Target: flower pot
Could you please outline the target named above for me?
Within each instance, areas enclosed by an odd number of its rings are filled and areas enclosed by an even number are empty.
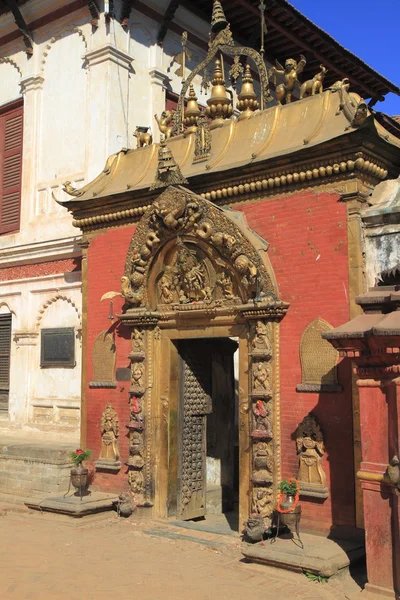
[[[301,513],[301,506],[299,503],[293,507],[295,500],[295,496],[291,494],[286,494],[286,498],[284,502],[281,503],[280,508],[284,511],[288,511],[290,512],[280,513],[280,523],[290,528],[290,529],[295,526],[297,521],[300,518],[299,513]]]
[[[88,487],[89,482],[88,479],[88,469],[82,465],[81,462],[71,469],[71,483],[73,487],[77,490],[76,494],[81,496],[86,494]]]

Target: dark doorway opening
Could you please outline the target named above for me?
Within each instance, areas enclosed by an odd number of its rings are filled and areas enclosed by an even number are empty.
[[[238,531],[238,501],[239,487],[237,369],[235,366],[238,344],[229,338],[183,340],[178,342],[178,350],[180,358],[179,447],[178,501],[178,518],[186,521],[197,520],[198,525],[202,524],[204,529],[218,530],[222,532]]]

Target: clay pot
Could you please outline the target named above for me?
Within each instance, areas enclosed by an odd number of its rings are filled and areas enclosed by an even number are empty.
[[[86,494],[88,487],[89,483],[88,474],[88,469],[82,465],[81,462],[71,469],[71,483],[73,487],[77,490],[76,494],[81,496]]]

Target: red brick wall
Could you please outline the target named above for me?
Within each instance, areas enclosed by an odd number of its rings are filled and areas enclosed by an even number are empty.
[[[108,319],[110,304],[109,300],[100,301],[103,294],[110,291],[120,291],[121,285],[120,279],[124,272],[125,262],[128,249],[135,227],[131,226],[123,228],[112,229],[100,234],[91,242],[88,251],[88,352],[87,362],[88,368],[87,374],[88,383],[93,379],[92,349],[94,341],[100,332],[106,330],[115,332],[116,348],[116,368],[125,368],[130,366],[130,362],[127,357],[130,352],[130,331],[127,327],[117,325],[117,318],[112,322]],[[119,446],[122,461],[126,461],[129,453],[126,424],[129,423],[129,381],[118,383],[117,389],[87,389],[87,445],[93,452],[93,462],[99,457],[101,445],[100,428],[101,416],[107,403],[111,402],[118,414],[120,427]],[[128,488],[126,472],[127,468],[124,464],[118,474],[96,473],[94,483],[101,486],[101,489],[119,492]],[[114,315],[122,313],[123,299],[117,296],[113,301]]]
[[[325,436],[326,452],[323,466],[327,475],[331,493],[326,501],[302,498],[303,509],[302,526],[327,531],[332,524],[354,526],[354,483],[350,367],[345,361],[340,364],[339,381],[347,388],[344,394],[297,393],[296,386],[301,380],[299,349],[301,336],[308,324],[319,316],[335,327],[349,320],[346,208],[337,195],[325,193],[315,194],[310,191],[276,199],[248,203],[240,206],[247,218],[250,227],[270,243],[269,256],[277,278],[281,298],[292,304],[281,326],[281,401],[282,469],[284,477],[295,475],[297,470],[296,450],[293,435],[299,422],[311,411],[317,416]],[[89,311],[88,382],[92,376],[91,354],[93,341],[99,332],[109,327],[109,301],[100,302],[100,297],[106,292],[119,289],[127,252],[134,227],[113,229],[97,236],[90,245],[88,253],[89,287]],[[123,461],[128,457],[128,444],[125,427],[129,420],[128,401],[128,382],[119,385],[116,390],[88,389],[88,447],[92,448],[95,460],[100,452],[99,424],[102,412],[107,402],[112,402],[120,417],[120,450]],[[127,487],[126,469],[122,468],[119,475],[97,474],[95,481],[105,489],[117,491]],[[117,367],[127,367],[130,348],[129,331],[121,326],[117,333]],[[118,297],[114,301],[114,314],[121,310],[122,300]]]
[[[81,257],[73,258],[39,263],[0,268],[0,281],[9,281],[18,279],[31,278],[48,275],[50,275],[81,270]]]
[[[317,416],[325,438],[326,452],[323,465],[330,486],[330,497],[325,501],[302,498],[302,524],[313,529],[328,530],[331,524],[349,526],[355,525],[351,382],[350,366],[345,360],[339,366],[339,382],[345,386],[345,393],[296,393],[296,385],[302,382],[299,351],[301,335],[309,323],[320,316],[335,327],[349,321],[346,208],[337,195],[307,191],[286,197],[241,205],[240,209],[245,213],[249,226],[270,243],[268,254],[276,275],[281,299],[290,302],[290,308],[281,325],[281,403],[282,477],[296,476],[297,460],[294,436],[298,423],[311,411]]]

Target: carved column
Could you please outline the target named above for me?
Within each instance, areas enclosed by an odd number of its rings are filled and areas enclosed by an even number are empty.
[[[23,130],[24,152],[24,166],[22,174],[21,209],[21,226],[28,223],[33,216],[35,204],[35,198],[37,182],[37,164],[39,136],[40,118],[42,91],[44,79],[41,75],[36,76],[28,76],[21,80],[21,89],[24,99],[24,123]]]
[[[250,325],[250,346],[249,350],[251,375],[250,380],[250,403],[249,407],[250,419],[250,430],[252,458],[251,479],[251,513],[263,516],[266,526],[270,526],[274,505],[274,420],[273,377],[273,370],[271,361],[273,356],[272,333],[273,324],[263,320],[258,320]]]
[[[86,53],[85,60],[89,70],[89,104],[93,109],[89,111],[88,128],[88,136],[89,140],[87,161],[88,167],[87,177],[90,182],[103,168],[107,158],[112,154],[119,151],[124,147],[130,147],[132,141],[132,133],[129,129],[128,117],[129,113],[129,95],[130,77],[133,73],[132,66],[133,57],[111,44],[105,44]]]

